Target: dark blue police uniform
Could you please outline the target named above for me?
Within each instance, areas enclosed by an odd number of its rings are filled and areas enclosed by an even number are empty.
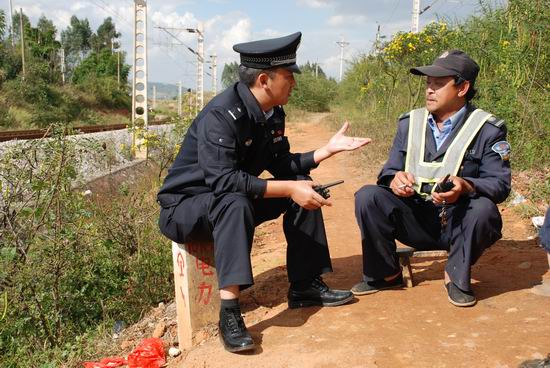
[[[450,251],[446,270],[452,281],[462,290],[470,291],[470,268],[477,260],[485,249],[501,238],[502,221],[496,204],[506,200],[511,188],[511,174],[509,160],[493,149],[494,144],[506,140],[506,128],[502,120],[492,119],[485,123],[466,151],[459,171],[457,175],[472,183],[475,188],[475,193],[461,197],[454,205],[448,205],[447,214],[448,222],[442,232],[439,215],[440,208],[430,201],[426,201],[417,194],[407,198],[394,195],[389,186],[395,174],[399,171],[404,171],[407,152],[407,142],[410,117],[406,114],[400,118],[398,128],[389,157],[378,176],[377,186],[368,184],[358,191],[355,198],[356,216],[362,234],[363,264],[364,281],[373,281],[396,274],[400,271],[396,249],[395,239],[416,249],[427,250],[439,249]],[[426,129],[424,162],[440,162],[449,146],[468,117],[476,108],[468,103],[466,115],[458,122],[440,148],[436,149],[435,139],[430,129]],[[422,192],[429,192],[431,188],[425,188]]]
[[[275,107],[271,116],[267,118],[247,86],[238,82],[210,101],[193,122],[186,135],[179,152],[158,194],[161,211],[159,223],[162,233],[172,240],[181,243],[196,240],[214,240],[215,259],[220,289],[232,285],[239,285],[243,288],[253,284],[250,254],[255,226],[267,220],[274,219],[284,213],[283,227],[287,242],[287,268],[290,282],[308,281],[325,272],[331,271],[331,264],[321,210],[305,211],[288,198],[262,198],[268,181],[257,177],[266,169],[275,179],[307,180],[311,169],[316,167],[312,152],[300,154],[291,153],[288,140],[285,134],[285,114],[282,107]]]

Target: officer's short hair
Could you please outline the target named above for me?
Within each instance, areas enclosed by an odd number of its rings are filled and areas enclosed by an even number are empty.
[[[475,96],[477,92],[475,88],[475,79],[469,81],[470,85],[469,88],[465,97],[467,102],[468,101],[472,100]],[[463,83],[465,79],[459,76],[454,76],[455,85],[459,85]]]
[[[248,86],[248,87],[252,87],[258,77],[262,73],[266,73],[271,79],[274,73],[272,69],[260,69],[239,65],[239,78],[240,82]]]

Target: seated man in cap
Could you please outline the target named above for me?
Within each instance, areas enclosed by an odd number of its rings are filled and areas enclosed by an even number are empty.
[[[403,280],[396,253],[395,239],[420,250],[447,250],[449,254],[444,276],[448,299],[453,305],[463,307],[475,305],[476,301],[470,285],[470,269],[485,249],[501,238],[502,221],[496,204],[505,200],[511,190],[511,176],[509,158],[510,146],[506,141],[506,128],[503,121],[473,106],[471,100],[475,94],[474,84],[479,70],[478,64],[462,51],[452,50],[444,53],[431,65],[411,69],[412,74],[426,76],[425,108],[416,109],[401,116],[389,158],[379,174],[377,185],[366,185],[355,194],[356,216],[362,234],[363,266],[363,281],[351,288],[354,295],[365,295],[384,289],[402,286]]]
[[[321,280],[321,274],[332,271],[321,208],[331,203],[315,191],[308,173],[322,161],[339,152],[353,150],[367,144],[370,139],[346,137],[347,123],[330,140],[326,145],[314,151],[300,154],[290,153],[289,142],[285,134],[285,115],[282,106],[287,103],[295,82],[293,74],[300,72],[296,64],[296,51],[300,41],[301,32],[281,38],[238,44],[233,49],[241,54],[240,81],[212,99],[194,120],[185,137],[180,150],[158,194],[161,210],[159,224],[161,230],[168,238],[180,243],[196,240],[213,240],[221,304],[219,327],[222,340],[226,349],[233,352],[253,349],[254,343],[243,322],[238,301],[240,290],[253,285],[253,279],[250,256],[255,226],[267,220],[276,218],[284,213],[283,227],[287,242],[287,265],[289,282],[288,303],[290,308],[313,306],[335,306],[347,303],[354,298],[351,292],[331,289]],[[273,180],[265,180],[258,177],[265,169],[273,175]]]

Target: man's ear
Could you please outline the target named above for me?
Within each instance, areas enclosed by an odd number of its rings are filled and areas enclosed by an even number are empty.
[[[262,88],[264,88],[267,86],[267,82],[269,78],[269,77],[266,72],[265,74],[263,72],[259,74],[257,78],[257,85]]]
[[[465,97],[471,86],[470,82],[466,80],[459,84],[458,87],[458,97]]]

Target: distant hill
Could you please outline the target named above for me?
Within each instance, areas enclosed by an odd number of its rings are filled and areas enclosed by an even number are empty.
[[[178,86],[175,84],[168,84],[157,82],[148,82],[148,98],[153,99],[153,86],[156,86],[156,95],[157,99],[172,99],[177,98],[178,94]],[[182,85],[182,92],[185,93],[188,87]]]

